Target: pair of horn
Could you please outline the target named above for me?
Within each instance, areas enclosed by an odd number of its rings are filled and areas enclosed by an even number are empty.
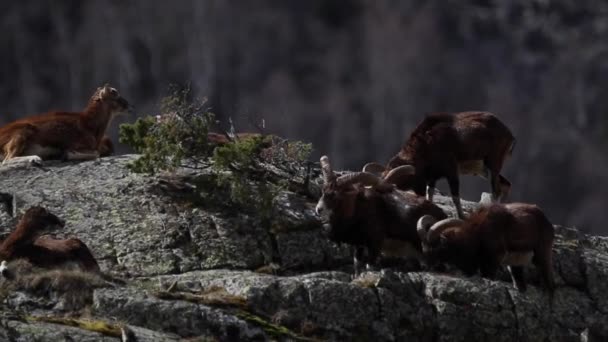
[[[419,237],[422,242],[426,242],[430,243],[434,242],[438,239],[442,232],[452,227],[461,226],[464,222],[463,220],[456,218],[448,218],[438,221],[430,215],[424,215],[418,220],[417,225],[417,232]],[[430,227],[427,232],[427,227],[431,226]]]
[[[111,90],[112,88],[108,82],[101,87],[97,88],[97,97],[98,99],[102,99],[106,97]]]
[[[328,156],[322,156],[320,160],[321,168],[325,184],[335,181],[338,186],[344,186],[359,183],[373,186],[378,185],[384,181],[375,174],[367,172],[355,172],[344,175],[336,178],[336,177],[331,167]]]
[[[399,184],[401,179],[404,177],[414,175],[415,173],[415,167],[411,165],[403,165],[390,170],[383,178],[386,183]],[[386,170],[385,166],[375,162],[371,162],[364,165],[362,171],[365,172],[378,175],[382,175]]]

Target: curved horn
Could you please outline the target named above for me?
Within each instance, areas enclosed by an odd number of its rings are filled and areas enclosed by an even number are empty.
[[[434,223],[428,231],[426,241],[432,242],[439,238],[440,234],[447,229],[456,226],[461,226],[464,222],[463,220],[456,218],[448,218]]]
[[[384,178],[384,179],[387,183],[398,184],[399,180],[406,176],[414,175],[415,173],[415,167],[410,165],[404,165],[397,167],[388,172],[388,173]]]
[[[324,182],[326,183],[330,183],[335,177],[335,176],[331,167],[328,156],[323,155],[320,159],[321,168],[323,176]]]
[[[417,223],[417,232],[419,237],[422,242],[425,242],[425,240],[428,228],[432,225],[438,221],[432,216],[430,215],[425,215],[421,217],[420,217]]]
[[[382,165],[378,163],[374,162],[370,162],[370,163],[365,164],[363,168],[362,167],[362,172],[366,172],[374,174],[380,174],[386,170],[386,168]]]
[[[95,94],[95,98],[98,99],[104,99],[109,91],[109,84],[105,83],[102,87],[98,87]]]
[[[373,174],[364,172],[355,172],[345,175],[341,176],[337,179],[337,183],[339,186],[344,185],[348,185],[356,183],[361,183],[365,185],[373,185],[371,186],[377,185],[382,181],[379,177]]]
[[[103,87],[100,93],[100,96],[103,97],[107,96],[111,88],[107,82]]]

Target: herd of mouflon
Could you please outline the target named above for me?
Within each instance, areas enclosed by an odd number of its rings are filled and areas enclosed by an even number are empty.
[[[320,159],[323,178],[322,195],[316,206],[316,213],[323,218],[324,228],[330,241],[353,245],[355,276],[364,266],[373,268],[381,256],[402,256],[415,258],[429,269],[449,264],[468,275],[479,273],[492,279],[501,266],[506,266],[517,289],[523,292],[527,288],[523,269],[531,263],[536,266],[542,285],[551,296],[554,290],[552,255],[554,228],[538,205],[523,203],[505,203],[512,184],[500,174],[503,164],[513,151],[515,139],[509,128],[490,112],[470,112],[429,114],[419,123],[397,154],[386,164],[368,163],[358,172],[336,175],[327,156]],[[115,88],[105,85],[97,89],[82,112],[50,112],[21,119],[0,127],[0,154],[3,165],[14,163],[36,164],[48,159],[89,160],[113,154],[113,142],[105,135],[107,127],[116,115],[129,111],[131,107]],[[85,271],[100,273],[100,268],[88,247],[79,239],[55,239],[45,235],[65,225],[61,219],[41,207],[28,208],[8,237],[0,243],[0,270],[5,278],[12,278],[6,263],[16,259],[25,259],[34,265],[47,268],[59,267],[67,262],[76,263]],[[490,183],[491,201],[483,204],[466,216],[461,206],[459,177],[462,173],[486,178]],[[458,217],[450,217],[438,206],[433,203],[436,181],[444,177],[447,181]]]

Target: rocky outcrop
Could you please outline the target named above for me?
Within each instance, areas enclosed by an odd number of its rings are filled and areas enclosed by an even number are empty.
[[[215,176],[207,170],[184,171],[170,177],[133,174],[125,166],[135,156],[122,156],[81,163],[49,163],[42,167],[0,169],[0,225],[5,233],[12,229],[16,216],[32,205],[41,204],[66,220],[66,227],[58,236],[77,236],[88,245],[109,277],[117,280],[92,284],[88,290],[76,294],[62,281],[42,281],[40,274],[18,284],[3,280],[0,289],[0,339],[10,341],[50,341],[70,339],[79,341],[118,340],[123,331],[128,331],[140,341],[167,341],[197,337],[203,340],[296,340],[521,341],[591,341],[608,339],[608,300],[604,294],[608,284],[608,239],[580,234],[576,229],[557,227],[558,237],[554,250],[554,264],[558,285],[553,304],[536,285],[523,294],[516,291],[505,275],[494,281],[475,277],[467,278],[455,272],[441,273],[424,272],[407,266],[389,267],[351,279],[351,256],[348,248],[330,243],[323,235],[320,222],[314,213],[315,197],[319,190],[313,181],[308,191],[286,190],[275,200],[273,220],[263,220],[254,212],[230,204],[222,192],[209,181]],[[437,200],[443,208],[453,214],[451,199],[439,196]],[[465,201],[465,209],[470,211],[476,204]],[[527,275],[535,280],[535,271]]]

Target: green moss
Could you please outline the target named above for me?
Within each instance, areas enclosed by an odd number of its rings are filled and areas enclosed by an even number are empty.
[[[107,323],[103,321],[97,320],[81,319],[60,317],[48,316],[26,316],[25,320],[29,322],[40,322],[64,325],[75,327],[113,337],[121,337],[121,326]]]
[[[159,291],[161,287],[160,283],[156,280],[148,279],[144,279],[146,280],[138,280],[131,282],[130,286],[131,285],[137,288],[146,292],[152,293],[156,291]]]
[[[296,341],[319,341],[314,339],[304,337],[283,326],[272,323],[260,316],[253,314],[248,311],[249,305],[246,298],[229,294],[224,288],[218,287],[213,287],[198,293],[193,293],[169,291],[160,291],[153,293],[157,298],[165,300],[180,300],[222,308],[241,319],[261,328],[270,336],[276,338],[283,338],[287,337]]]
[[[295,341],[319,341],[318,339],[308,338],[295,333],[291,330],[286,327],[280,325],[274,324],[263,318],[246,311],[240,310],[235,315],[240,318],[248,322],[261,328],[270,336],[278,339],[283,338],[287,338],[291,339]]]

